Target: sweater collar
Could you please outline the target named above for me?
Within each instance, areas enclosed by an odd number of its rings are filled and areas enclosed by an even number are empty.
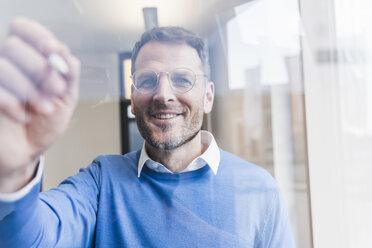
[[[201,133],[201,138],[203,145],[208,146],[204,153],[197,157],[182,171],[180,173],[189,171],[193,171],[199,169],[207,164],[216,176],[220,161],[220,151],[216,142],[213,136],[210,132],[202,130]],[[148,155],[145,148],[145,143],[144,141],[141,151],[140,157],[138,163],[138,177],[140,177],[140,174],[145,164],[151,169],[158,172],[165,173],[173,173],[163,165],[159,163],[152,160]]]

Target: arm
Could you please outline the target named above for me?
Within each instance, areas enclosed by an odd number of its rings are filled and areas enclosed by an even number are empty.
[[[8,36],[0,46],[0,190],[1,194],[16,192],[32,181],[36,172],[39,158],[58,138],[64,131],[69,121],[77,101],[80,64],[78,60],[70,54],[69,49],[55,37],[52,33],[36,22],[23,18],[17,18],[11,23]],[[91,226],[95,219],[90,217],[88,213],[94,212],[93,204],[82,196],[90,197],[95,194],[95,188],[82,187],[89,181],[94,181],[92,177],[78,176],[78,180],[67,187],[63,187],[65,193],[57,192],[44,200],[39,196],[40,180],[33,185],[29,192],[19,199],[8,201],[0,201],[0,245],[9,244],[5,247],[32,247],[45,242],[51,243],[60,241],[62,236],[52,236],[65,232],[67,225],[61,225],[62,219],[68,223],[74,219],[77,228],[93,230],[85,227]],[[56,71],[48,62],[49,54],[58,54],[67,63],[68,73],[63,75]],[[53,200],[59,203],[71,202],[69,206],[64,205],[65,209],[58,211],[52,205]],[[92,236],[77,230],[74,234],[86,239]],[[86,200],[88,205],[80,204],[77,208],[76,204]],[[82,213],[80,218],[76,215],[74,211]],[[93,222],[80,221],[86,218]],[[89,172],[82,175],[90,175]]]
[[[99,193],[100,189],[100,168],[98,164],[93,163],[88,167],[83,169],[77,174],[64,180],[58,187],[48,191],[39,194],[40,185],[40,181],[34,185],[28,194],[15,201],[0,201],[0,244],[5,247],[91,247],[93,240],[95,227]]]

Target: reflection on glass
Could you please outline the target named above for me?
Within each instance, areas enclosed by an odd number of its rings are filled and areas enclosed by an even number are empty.
[[[307,163],[303,98],[304,98],[302,72],[300,37],[303,33],[300,21],[297,1],[291,0],[272,1],[268,0],[251,2],[235,7],[233,17],[222,23],[219,29],[220,34],[211,38],[211,53],[217,53],[220,48],[216,43],[220,42],[224,53],[219,55],[227,58],[227,65],[222,62],[218,63],[212,62],[212,76],[216,83],[216,107],[212,116],[212,128],[219,142],[225,149],[259,165],[271,172],[278,182],[287,205],[296,242],[298,247],[312,247],[310,224],[310,208],[308,198]],[[213,61],[218,55],[213,54]]]
[[[152,1],[157,5],[159,25],[177,25],[184,26],[204,35],[209,46],[212,79],[216,84],[216,100],[213,112],[206,125],[216,135],[219,146],[267,169],[278,181],[289,211],[293,230],[298,247],[311,247],[307,178],[307,168],[304,120],[301,53],[299,38],[302,32],[296,0],[237,1],[244,4],[235,7],[236,1],[195,1]],[[65,41],[82,62],[81,93],[80,111],[76,112],[72,124],[60,143],[49,154],[48,169],[44,178],[53,178],[48,186],[55,186],[64,178],[75,173],[81,167],[85,166],[97,155],[103,153],[120,153],[120,135],[118,102],[119,94],[118,52],[129,52],[138,36],[144,30],[142,10],[149,1],[107,1],[103,2],[82,0],[57,2],[30,1],[7,2],[1,12],[2,23],[6,23],[14,16],[23,13],[38,20],[52,29],[61,40]],[[135,150],[141,147],[142,141],[134,122],[129,122],[129,149]],[[125,78],[125,98],[130,100],[130,60],[125,60],[122,66]],[[351,123],[352,127],[363,125],[371,134],[372,115],[366,115],[366,122]],[[345,117],[350,123],[355,121],[352,109],[345,110]],[[76,139],[82,140],[83,144],[77,146]],[[365,99],[371,104],[370,95],[366,95]],[[61,150],[67,152],[69,161]],[[84,147],[84,151],[72,147]],[[351,89],[344,94],[353,94]],[[4,27],[2,34],[7,33]],[[105,123],[99,126],[100,121]],[[90,114],[94,108],[94,114]]]

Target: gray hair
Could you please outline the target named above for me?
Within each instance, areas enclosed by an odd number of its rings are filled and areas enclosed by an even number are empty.
[[[169,26],[171,27],[156,27],[142,34],[141,38],[135,45],[132,51],[131,64],[132,62],[131,73],[133,74],[135,70],[135,62],[139,52],[142,47],[147,43],[151,41],[157,41],[165,43],[185,43],[189,45],[194,48],[197,52],[202,63],[204,71],[209,76],[209,67],[207,59],[206,47],[203,40],[198,36],[192,32],[181,27]]]

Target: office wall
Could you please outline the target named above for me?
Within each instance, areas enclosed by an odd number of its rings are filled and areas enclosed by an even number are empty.
[[[65,133],[47,152],[45,156],[46,163],[42,189],[46,190],[56,186],[65,178],[78,172],[79,168],[85,167],[97,156],[101,154],[120,154],[120,127],[118,93],[118,66],[117,54],[111,53],[85,53],[75,55],[82,61],[82,70],[80,90],[80,99],[71,121]]]

